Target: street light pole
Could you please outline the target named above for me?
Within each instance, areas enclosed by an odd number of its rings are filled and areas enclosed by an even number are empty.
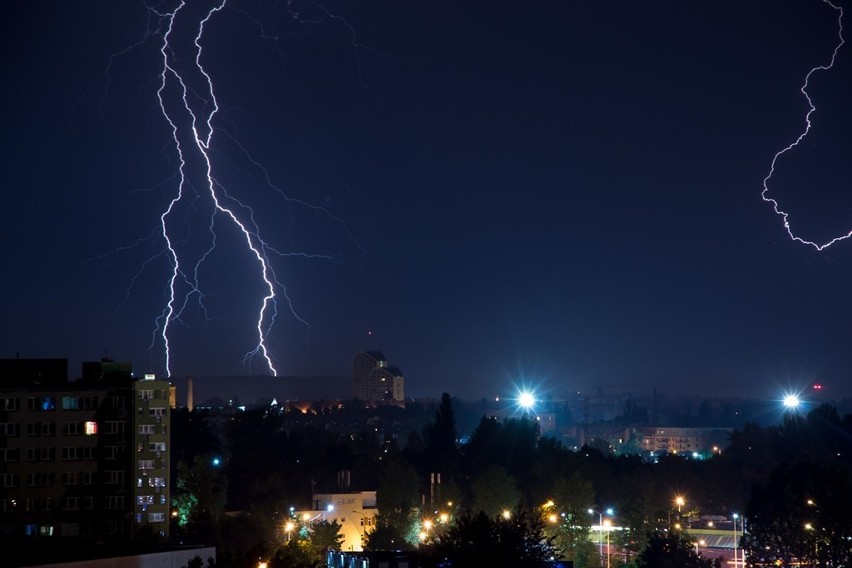
[[[602,563],[603,558],[602,533],[602,513],[598,511],[597,513],[599,516],[599,522],[598,527],[599,537],[598,541],[599,547],[599,558]],[[592,509],[588,509],[588,513],[592,515],[597,512]]]
[[[588,509],[587,512],[592,515],[596,513],[599,515],[599,525],[598,523],[599,537],[598,541],[599,547],[599,557],[602,564],[603,560],[603,535],[604,523],[603,516],[604,512],[596,511],[592,509]],[[611,524],[610,518],[606,520],[607,532],[607,568],[610,568],[610,545],[609,528]],[[614,508],[608,508],[604,511],[611,518],[614,514]]]
[[[734,568],[738,567],[737,536],[737,520],[739,516],[736,512],[733,515],[733,532],[734,534],[733,549],[734,555],[733,553]]]

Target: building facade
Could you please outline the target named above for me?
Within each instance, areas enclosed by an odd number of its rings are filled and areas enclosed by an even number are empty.
[[[67,381],[67,360],[0,360],[0,535],[6,539],[75,536],[99,539],[130,539],[147,524],[146,529],[163,536],[168,536],[168,515],[159,523],[152,523],[149,517],[137,517],[135,504],[138,496],[147,495],[138,486],[138,453],[156,460],[150,446],[139,447],[139,443],[155,443],[166,450],[157,466],[147,473],[156,473],[167,511],[169,479],[167,465],[168,433],[168,384],[161,381],[137,381],[132,377],[130,364],[107,361],[83,364],[83,377],[73,382]],[[137,397],[142,384],[157,384],[150,390],[165,389],[165,405],[160,418],[167,428],[145,439],[137,433],[140,426],[157,418],[149,415],[152,407],[160,409],[160,397],[145,401]]]
[[[401,371],[398,367],[390,365],[381,351],[362,351],[357,353],[353,361],[354,396],[360,400],[374,403],[379,402],[388,402],[403,403],[405,398],[405,380]]]
[[[164,537],[168,537],[170,500],[169,495],[170,439],[170,385],[165,381],[156,380],[155,375],[146,375],[143,379],[133,382],[134,424],[133,430],[135,454],[132,466],[134,470],[133,489],[134,531],[138,533],[145,532]]]
[[[340,551],[362,551],[364,536],[374,529],[377,512],[375,491],[359,492],[313,494],[313,509],[297,512],[297,519],[309,529],[313,523],[320,521],[337,522],[341,525],[340,533],[344,538]]]
[[[731,428],[666,427],[643,428],[642,437],[642,447],[645,452],[678,454],[682,453],[691,453],[708,454],[717,453],[727,446]]]

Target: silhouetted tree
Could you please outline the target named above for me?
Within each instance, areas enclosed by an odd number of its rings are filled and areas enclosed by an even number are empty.
[[[436,472],[446,475],[454,473],[457,467],[458,453],[456,444],[457,434],[451,399],[449,393],[443,393],[440,405],[436,413],[435,422],[430,424],[425,428],[424,437],[426,444],[424,455],[425,473]]]
[[[400,537],[411,544],[418,542],[418,520],[420,516],[420,489],[418,476],[415,470],[401,460],[386,460],[376,493],[376,504],[378,511],[376,518],[376,526],[385,530],[392,540],[398,541]],[[371,538],[371,546],[375,546],[378,542],[378,536]],[[401,542],[396,548],[401,548]]]
[[[545,523],[545,533],[553,539],[553,543],[560,552],[563,559],[573,561],[576,568],[587,568],[598,565],[598,556],[596,548],[589,538],[589,533],[593,518],[587,511],[594,506],[594,490],[591,483],[576,472],[569,476],[557,479],[552,489],[553,506],[543,506],[542,511]]]
[[[504,510],[512,510],[518,506],[520,501],[520,494],[515,479],[503,468],[499,466],[490,466],[472,481],[471,487],[473,496],[472,509],[475,513],[483,512],[490,517],[497,516]]]
[[[340,531],[342,527],[339,522],[322,520],[313,523],[311,526],[311,531],[309,535],[309,541],[314,553],[319,560],[324,560],[325,554],[329,549],[339,550],[344,540],[344,538]]]
[[[460,568],[483,566],[523,568],[543,568],[551,565],[557,553],[551,539],[544,534],[543,523],[539,517],[517,510],[508,521],[500,517],[491,517],[481,512],[476,515],[464,514],[439,537],[426,547],[427,565]]]
[[[636,567],[641,568],[719,568],[721,564],[718,559],[714,560],[701,558],[695,551],[694,543],[680,531],[674,531],[662,532],[658,531],[649,534],[646,547],[641,551],[636,560]]]
[[[755,487],[746,510],[748,521],[748,531],[743,540],[743,546],[755,563],[790,565],[794,562],[823,566],[848,566],[852,561],[852,505],[849,498],[852,493],[852,475],[846,466],[839,464],[821,464],[810,462],[801,462],[794,464],[782,464],[771,475],[767,484]]]

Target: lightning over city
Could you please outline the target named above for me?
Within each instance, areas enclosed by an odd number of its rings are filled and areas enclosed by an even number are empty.
[[[819,384],[821,397],[852,389],[849,341],[852,223],[852,107],[849,0],[804,0],[655,3],[558,2],[426,3],[330,0],[158,0],[63,2],[13,0],[3,35],[4,183],[3,357],[67,356],[71,361],[132,361],[136,371],[180,381],[237,386],[251,378],[289,388],[301,379],[347,379],[355,352],[379,352],[406,374],[405,392],[507,399],[498,383],[535,387],[537,402],[563,392],[605,397],[618,385],[626,389],[749,394]]]
[[[835,65],[838,54],[845,43],[843,23],[844,12],[843,7],[828,0],[820,0],[836,12],[837,30],[837,42],[827,63],[813,67],[806,75],[800,91],[807,103],[808,109],[804,117],[804,128],[794,141],[780,150],[773,156],[768,174],[763,181],[762,199],[771,205],[775,213],[782,218],[785,229],[791,239],[802,244],[810,246],[820,251],[836,243],[852,237],[852,229],[845,233],[821,242],[810,240],[794,230],[790,212],[779,203],[778,199],[771,197],[770,184],[776,169],[776,164],[788,154],[794,152],[810,133],[812,128],[812,115],[818,110],[809,90],[812,78],[818,74],[830,72]]]

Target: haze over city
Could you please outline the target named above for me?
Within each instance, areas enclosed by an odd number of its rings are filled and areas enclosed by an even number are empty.
[[[16,2],[7,7],[3,37],[5,131],[3,233],[5,324],[0,332],[1,357],[68,357],[72,368],[104,356],[133,361],[135,370],[179,377],[216,375],[350,376],[352,357],[360,349],[380,349],[402,369],[411,392],[477,397],[523,384],[558,394],[595,388],[766,397],[820,383],[826,397],[852,397],[850,334],[852,261],[847,240],[821,250],[792,240],[781,218],[761,196],[774,156],[804,133],[809,105],[800,89],[812,68],[808,92],[815,107],[808,136],[778,160],[768,187],[797,236],[820,244],[851,231],[852,55],[839,34],[839,1],[776,2],[644,3],[323,3],[229,2],[211,15],[197,44],[192,12],[168,29],[162,14],[175,7],[105,2],[71,3]],[[252,242],[275,273],[278,315],[257,323],[267,289]],[[182,263],[173,313],[168,312],[175,258]],[[214,208],[211,187],[236,217]],[[181,78],[191,101],[182,109]]]

